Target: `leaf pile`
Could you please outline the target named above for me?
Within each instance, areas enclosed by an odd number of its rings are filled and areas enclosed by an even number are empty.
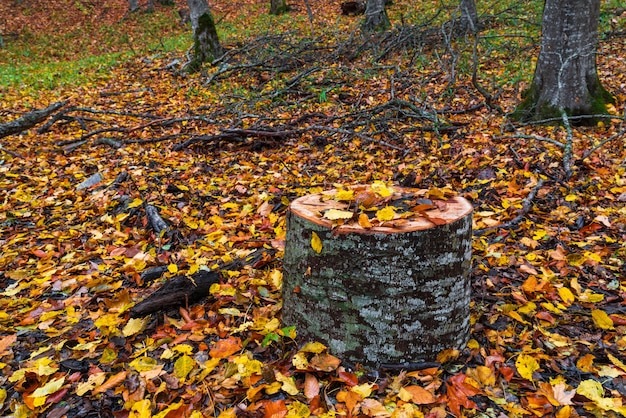
[[[509,416],[626,416],[626,153],[624,145],[625,45],[619,31],[626,17],[608,4],[603,11],[604,33],[598,65],[601,79],[618,100],[610,122],[597,127],[513,125],[503,113],[513,109],[532,74],[526,56],[537,47],[540,2],[511,2],[484,12],[488,25],[476,44],[469,37],[449,38],[448,19],[456,9],[398,0],[388,9],[393,22],[416,22],[364,40],[353,17],[338,17],[339,4],[311,0],[315,21],[313,38],[304,6],[274,21],[275,33],[262,24],[250,35],[266,3],[245,2],[226,13],[222,26],[240,25],[241,38],[230,37],[227,57],[201,74],[187,75],[177,70],[184,51],[126,58],[108,74],[83,85],[36,93],[23,86],[4,89],[0,117],[6,121],[62,98],[70,104],[37,128],[0,140],[0,414],[13,416],[222,417],[378,416],[383,417]],[[282,267],[287,204],[297,197],[338,187],[336,198],[366,215],[368,222],[385,222],[406,211],[425,212],[451,190],[472,201],[475,207],[472,282],[472,338],[465,349],[443,351],[431,364],[376,370],[350,369],[318,342],[296,345],[297,329],[280,322]],[[202,301],[131,319],[131,308],[172,278],[219,270],[219,278]],[[385,188],[396,185],[441,192],[388,214]],[[373,196],[342,195],[354,184],[380,184]],[[235,264],[261,251],[261,258],[252,263]]]

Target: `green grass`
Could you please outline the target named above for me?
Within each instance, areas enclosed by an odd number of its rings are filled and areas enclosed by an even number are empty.
[[[17,40],[4,40],[4,48],[0,48],[0,86],[17,88],[35,93],[42,90],[51,90],[63,86],[76,86],[106,78],[110,70],[117,65],[132,59],[134,55],[145,56],[159,52],[184,51],[191,43],[190,27],[179,27],[172,8],[153,13],[138,13],[113,25],[91,25],[87,23],[80,27],[61,34],[35,34],[24,29]]]

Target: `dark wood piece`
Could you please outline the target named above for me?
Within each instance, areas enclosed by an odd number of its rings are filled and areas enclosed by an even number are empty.
[[[0,124],[0,138],[1,138],[24,131],[42,122],[50,116],[51,114],[67,104],[66,100],[61,102],[57,102],[43,109],[35,110],[27,113],[23,116],[10,122]]]

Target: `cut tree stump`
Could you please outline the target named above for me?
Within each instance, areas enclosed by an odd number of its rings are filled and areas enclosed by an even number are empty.
[[[379,367],[398,366],[434,361],[439,352],[448,348],[462,349],[469,339],[470,323],[470,285],[469,280],[472,228],[472,204],[460,197],[437,201],[424,199],[428,192],[424,190],[394,187],[392,196],[387,199],[386,205],[415,205],[421,209],[408,217],[364,228],[354,221],[339,226],[322,216],[329,209],[356,210],[355,206],[329,198],[334,191],[304,196],[293,201],[288,211],[283,286],[283,325],[295,325],[299,342],[320,341],[327,345],[332,353],[348,363]],[[355,191],[362,190],[369,186],[354,186]]]

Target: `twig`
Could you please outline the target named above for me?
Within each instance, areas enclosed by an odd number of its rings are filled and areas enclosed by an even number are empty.
[[[562,117],[563,123],[566,130],[566,139],[565,143],[563,147],[563,166],[566,176],[566,180],[570,180],[572,173],[572,169],[571,164],[573,144],[573,134],[571,126],[567,115],[564,109],[562,108],[560,109]]]
[[[524,199],[522,208],[518,212],[517,216],[510,220],[502,224],[480,229],[475,230],[474,233],[475,236],[483,235],[486,233],[496,229],[510,229],[516,226],[522,221],[524,217],[528,214],[532,207],[534,198],[538,192],[543,186],[545,182],[544,178],[540,178],[538,182],[525,199]]]
[[[556,140],[550,138],[534,135],[517,134],[515,135],[506,135],[494,137],[494,139],[504,139],[508,138],[517,139],[528,139],[547,142],[560,148],[565,148],[565,144]]]

